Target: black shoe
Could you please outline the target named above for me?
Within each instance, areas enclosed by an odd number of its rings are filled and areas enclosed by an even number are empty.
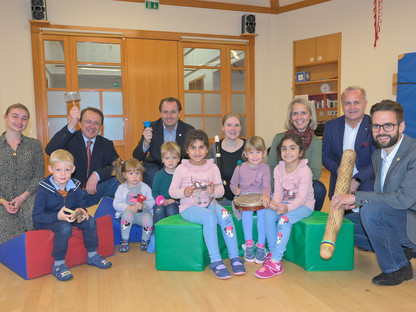
[[[409,262],[409,264],[392,273],[384,273],[384,272],[377,276],[372,279],[372,282],[377,285],[384,285],[388,286],[393,285],[397,285],[401,283],[406,280],[409,280],[413,278],[413,271],[412,266]]]
[[[407,260],[409,261],[413,258],[416,258],[416,250],[408,248],[405,248],[405,255]]]

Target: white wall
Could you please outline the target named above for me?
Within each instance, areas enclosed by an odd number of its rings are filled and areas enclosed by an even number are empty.
[[[282,130],[286,113],[286,107],[292,97],[292,57],[293,41],[342,31],[342,67],[341,88],[356,84],[367,88],[369,105],[384,98],[395,99],[391,91],[392,74],[397,71],[397,57],[400,53],[416,51],[416,42],[412,33],[416,23],[413,15],[416,10],[416,0],[387,0],[383,2],[383,13],[380,37],[377,48],[373,48],[374,34],[372,0],[334,0],[322,4],[278,15],[257,14],[256,41],[256,134],[264,137],[269,146],[274,134]],[[106,27],[232,35],[239,35],[242,12],[235,12],[167,6],[161,5],[159,10],[146,10],[143,3],[135,3],[106,0],[48,0],[48,19],[52,24]],[[29,20],[31,14],[28,0],[15,0],[7,2],[7,9],[0,10],[0,31],[2,42],[0,49],[0,111],[2,115],[9,104],[21,102],[28,106],[34,117],[35,113]],[[35,118],[33,118],[26,134],[36,136]],[[0,131],[4,131],[4,126],[1,122]]]

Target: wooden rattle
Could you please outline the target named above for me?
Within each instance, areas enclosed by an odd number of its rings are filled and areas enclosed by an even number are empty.
[[[342,205],[337,209],[331,209],[328,216],[327,223],[324,236],[322,242],[321,241],[320,254],[321,258],[325,260],[329,260],[332,256],[335,248],[335,243],[340,229],[342,224],[344,213],[344,205]],[[334,194],[348,194],[352,177],[355,162],[356,158],[356,154],[354,150],[349,149],[344,151],[342,157],[340,166],[338,171],[338,175]]]
[[[84,219],[84,214],[82,210],[75,210],[75,211],[68,208],[64,208],[64,211],[69,213],[72,215],[69,217],[71,221],[72,220],[76,219],[78,223],[81,223]]]

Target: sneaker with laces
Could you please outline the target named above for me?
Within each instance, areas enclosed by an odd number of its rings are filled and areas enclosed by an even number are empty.
[[[276,262],[271,259],[269,261],[265,262],[261,268],[255,272],[255,276],[259,278],[266,279],[280,274],[283,273],[283,269],[282,264],[281,262]]]
[[[209,267],[216,277],[220,279],[227,279],[231,278],[231,274],[230,273],[224,264],[222,260],[220,260],[210,264]]]
[[[128,252],[129,250],[129,241],[127,240],[121,239],[120,244],[119,251],[122,253]]]
[[[53,266],[53,269],[52,274],[60,281],[66,281],[72,279],[73,277],[72,273],[69,270],[66,265],[67,264],[63,264],[58,266]]]
[[[263,264],[265,262],[266,258],[266,249],[264,247],[260,247],[256,246],[256,255],[254,260],[256,263]]]
[[[242,275],[246,273],[246,271],[244,265],[244,260],[238,257],[237,257],[230,259],[230,264],[234,275]]]
[[[90,265],[95,266],[101,269],[105,269],[109,268],[112,264],[111,262],[107,260],[99,254],[97,254],[90,258],[87,258],[87,264]]]
[[[139,248],[143,251],[146,251],[148,247],[150,240],[144,241],[143,239],[141,242],[141,247]]]
[[[254,246],[245,246],[244,259],[248,262],[254,262],[255,256]]]

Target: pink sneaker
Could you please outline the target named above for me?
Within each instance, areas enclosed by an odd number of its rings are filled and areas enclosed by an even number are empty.
[[[264,264],[271,259],[272,255],[272,252],[269,252],[266,256],[266,257],[263,263]]]
[[[276,262],[270,259],[269,261],[265,262],[261,268],[255,272],[255,276],[259,278],[264,278],[262,279],[270,278],[279,274],[283,273],[283,269],[282,264],[281,262]]]

